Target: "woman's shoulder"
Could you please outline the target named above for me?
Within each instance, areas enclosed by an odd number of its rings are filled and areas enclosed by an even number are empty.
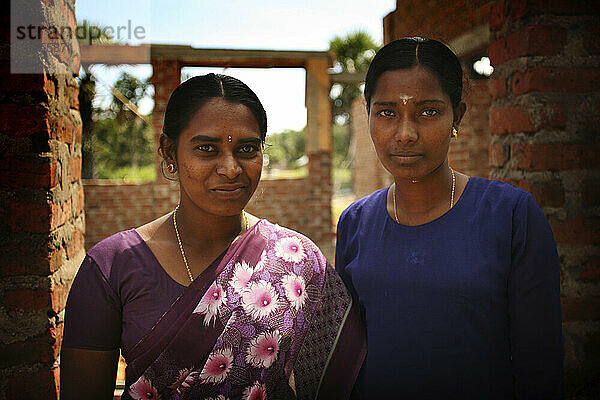
[[[385,200],[387,193],[388,187],[385,187],[355,201],[344,210],[340,216],[340,220],[360,218],[362,215],[367,214],[371,217],[373,213],[379,212],[382,208],[380,205],[385,202]]]
[[[133,257],[138,257],[143,254],[146,247],[144,241],[135,229],[129,229],[112,235],[94,245],[87,253],[87,257],[92,259],[98,266],[101,270],[104,276],[108,278],[111,274],[111,269],[115,266],[126,263]]]
[[[510,183],[504,182],[499,180],[475,177],[471,177],[468,182],[470,194],[473,198],[478,199],[483,202],[497,206],[506,207],[512,209],[525,199],[532,198],[530,193]]]

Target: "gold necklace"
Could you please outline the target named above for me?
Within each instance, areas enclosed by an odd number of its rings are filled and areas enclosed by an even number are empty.
[[[178,204],[173,213],[173,222],[176,235],[180,251],[190,282],[195,281],[188,263],[180,236],[177,223],[177,219],[176,215],[179,208]],[[248,230],[248,221],[245,210],[242,210],[242,229],[240,233],[236,238],[240,236],[244,232]]]
[[[454,169],[450,168],[452,176],[452,185],[451,194],[450,209],[452,208],[454,204],[455,184],[455,174]],[[399,222],[397,214],[396,197],[395,191],[395,187],[394,185],[393,196],[394,212],[395,216],[395,220],[398,224]]]

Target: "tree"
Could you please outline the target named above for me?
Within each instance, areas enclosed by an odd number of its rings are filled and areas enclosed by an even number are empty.
[[[110,171],[129,166],[136,167],[152,165],[154,161],[154,139],[152,127],[147,120],[143,120],[124,104],[123,97],[137,107],[139,103],[147,94],[150,87],[150,80],[140,80],[131,74],[124,72],[116,82],[114,86],[115,91],[121,95],[114,94],[110,106],[106,109],[102,109],[97,112],[98,117],[95,130],[97,158],[103,172],[101,177],[110,177]]]
[[[94,112],[93,101],[96,91],[96,84],[90,73],[86,70],[79,79],[79,106],[82,122],[82,178],[87,179],[91,179],[96,178],[95,161],[95,154],[94,123],[93,116]]]
[[[334,54],[336,58],[334,69],[340,72],[347,72],[351,73],[360,72],[366,72],[375,54],[379,47],[367,32],[359,30],[350,33],[344,36],[336,36],[329,42],[329,48]],[[356,84],[334,84],[331,91],[332,111],[332,115],[335,123],[342,125],[347,125],[350,121],[350,115],[352,102],[361,95],[361,90]]]
[[[80,111],[82,122],[82,178],[87,179],[91,179],[96,178],[95,146],[94,125],[94,111],[93,102],[96,92],[96,83],[93,76],[89,70],[90,65],[82,65],[83,73],[78,79],[79,83],[79,95],[78,95]],[[76,33],[78,41],[92,44],[109,44],[113,42],[106,34],[103,26],[84,20],[77,23]]]

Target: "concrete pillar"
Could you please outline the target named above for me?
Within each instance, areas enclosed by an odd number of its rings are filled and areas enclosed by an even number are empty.
[[[329,59],[308,59],[306,66],[306,97],[307,117],[306,140],[306,153],[309,158],[308,195],[309,218],[307,235],[319,245],[326,255],[330,257],[333,256],[331,206],[332,189],[331,180],[331,145],[332,141],[331,128],[331,111],[329,99],[329,91],[330,85],[328,71]]]
[[[81,181],[81,135],[82,129],[78,100],[78,85],[74,77],[79,73],[79,50],[76,40],[45,39],[26,43],[27,39],[10,42],[11,17],[16,25],[68,26],[75,32],[74,0],[64,0],[60,2],[27,1],[17,3],[10,12],[2,12],[2,32],[0,39],[3,48],[16,52],[18,46],[37,46],[39,51],[27,53],[26,57],[17,61],[15,53],[10,55],[14,64],[12,74],[8,50],[0,54],[0,163],[3,171],[0,176],[0,323],[3,327],[0,331],[0,399],[58,399],[59,383],[58,359],[63,327],[64,308],[71,282],[84,256],[84,199]]]
[[[600,113],[600,48],[598,44],[599,9],[592,3],[531,0],[497,2],[492,9],[490,19],[491,41],[489,53],[495,71],[491,81],[492,105],[490,111],[490,129],[492,136],[490,151],[491,176],[511,182],[531,192],[542,208],[552,227],[558,247],[561,264],[561,282],[567,399],[582,394],[598,393],[600,368],[600,219],[598,211],[600,203]]]
[[[162,130],[165,110],[171,93],[180,83],[181,77],[181,67],[177,60],[165,59],[158,59],[152,58],[151,62],[153,69],[153,74],[151,80],[155,90],[154,96],[153,123],[156,147],[158,147],[159,139]],[[165,181],[162,177],[160,170],[160,162],[161,158],[157,156],[156,160],[157,172],[157,183],[164,183]]]

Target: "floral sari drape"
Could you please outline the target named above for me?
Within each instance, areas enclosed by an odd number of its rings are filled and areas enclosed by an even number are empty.
[[[192,283],[155,326],[133,349],[127,369],[127,383],[122,399],[288,399],[341,398],[348,397],[366,352],[364,332],[350,298],[339,278],[315,245],[302,235],[261,220],[231,245],[229,249]]]

